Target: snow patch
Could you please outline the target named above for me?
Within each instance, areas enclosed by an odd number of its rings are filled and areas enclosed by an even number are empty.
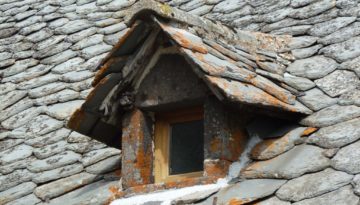
[[[239,161],[232,163],[229,168],[229,172],[227,178],[228,181],[231,181],[230,180],[238,177],[240,173],[241,169],[242,169],[249,164],[251,160],[249,156],[251,151],[255,145],[259,143],[261,140],[259,136],[257,135],[252,135],[254,136],[250,136],[250,138],[247,144],[245,149],[239,158]]]
[[[156,201],[158,202],[162,202],[161,205],[170,205],[173,200],[195,192],[209,190],[217,188],[222,188],[227,186],[227,180],[223,179],[219,179],[216,184],[202,185],[200,185],[189,187],[177,189],[168,190],[160,192],[148,194],[134,196],[132,197],[121,199],[115,200],[109,205],[141,205],[147,202]]]

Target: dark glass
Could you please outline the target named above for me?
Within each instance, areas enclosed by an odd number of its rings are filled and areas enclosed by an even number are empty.
[[[203,120],[199,120],[195,121],[192,121],[180,123],[175,123],[170,125],[170,162],[169,171],[170,175],[182,174],[187,173],[201,171],[203,170],[204,153]]]

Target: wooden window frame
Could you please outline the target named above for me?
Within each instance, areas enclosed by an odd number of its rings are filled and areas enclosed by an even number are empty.
[[[154,161],[154,177],[155,183],[168,182],[177,181],[179,180],[203,176],[204,171],[192,172],[183,174],[171,175],[169,173],[169,164],[170,132],[170,124],[175,123],[185,122],[204,119],[204,113],[202,107],[195,107],[184,110],[181,110],[173,112],[169,112],[156,114],[155,131],[155,138],[154,140],[155,144]]]

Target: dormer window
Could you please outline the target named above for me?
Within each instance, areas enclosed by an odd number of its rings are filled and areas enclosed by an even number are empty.
[[[204,151],[204,125],[203,112],[202,108],[194,108],[183,110],[156,114],[155,133],[155,158],[154,162],[155,176],[155,183],[171,181],[175,181],[181,179],[191,177],[199,177],[203,175]]]

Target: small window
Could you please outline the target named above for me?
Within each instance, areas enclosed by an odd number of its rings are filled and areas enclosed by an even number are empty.
[[[203,172],[204,152],[204,132],[203,111],[199,108],[194,108],[181,111],[159,114],[156,117],[155,132],[155,159],[154,163],[155,177],[155,183],[179,180],[183,178],[186,178],[202,176]]]

